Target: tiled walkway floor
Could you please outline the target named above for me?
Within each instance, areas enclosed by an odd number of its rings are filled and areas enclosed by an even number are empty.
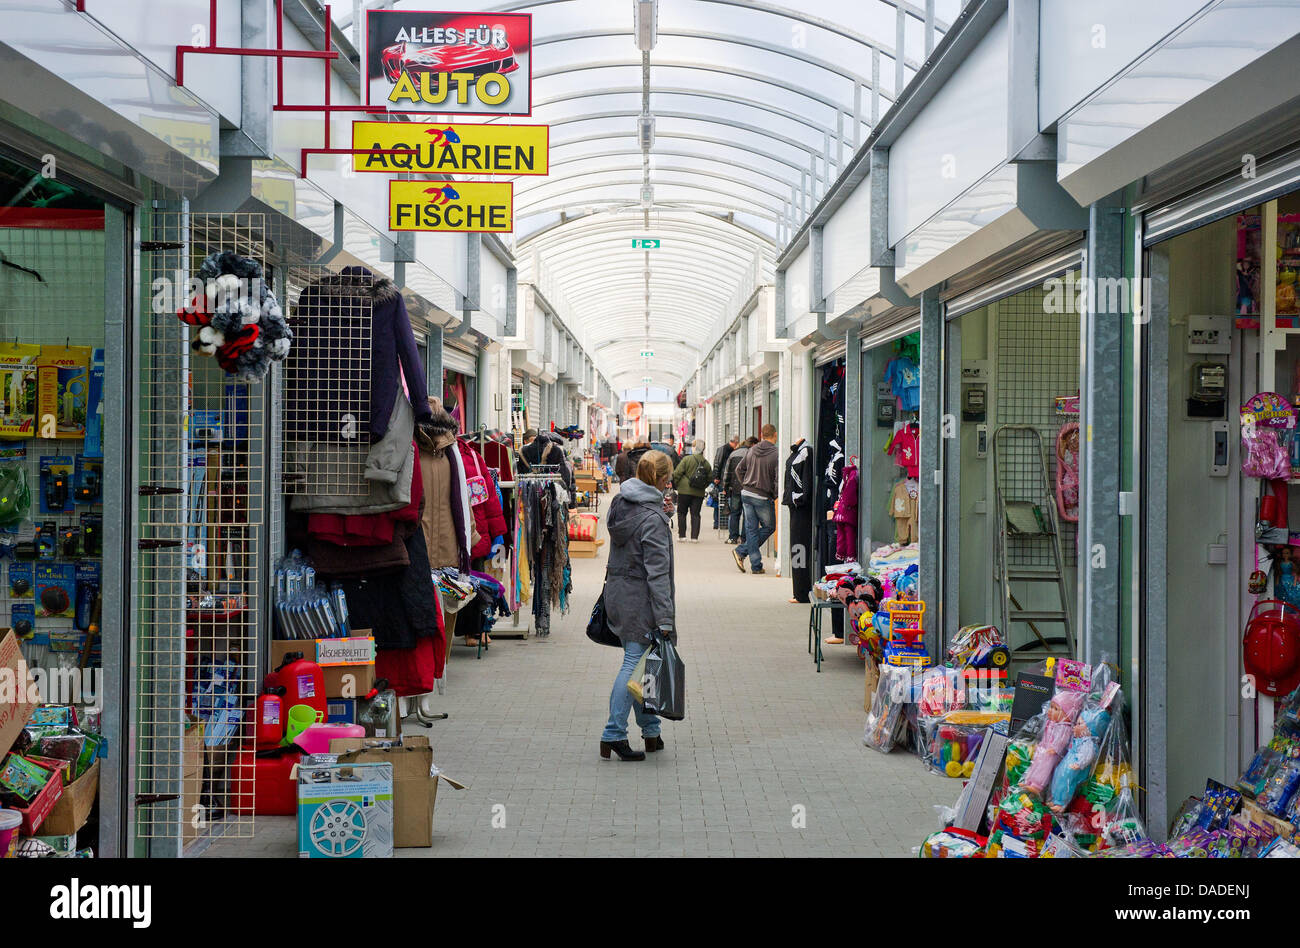
[[[574,560],[572,608],[547,639],[497,639],[481,661],[468,648],[454,648],[446,691],[437,704],[451,716],[430,730],[439,767],[470,786],[460,793],[443,784],[437,797],[433,849],[397,849],[401,857],[687,855],[748,856],[906,856],[936,824],[933,806],[954,803],[959,783],[929,774],[915,756],[898,750],[886,756],[863,746],[862,667],[851,648],[830,646],[820,675],[806,652],[807,606],[789,604],[789,579],[738,573],[727,547],[706,525],[700,543],[676,545],[679,646],[687,668],[687,720],[664,724],[666,751],[636,763],[599,760],[597,746],[620,653],[590,643],[582,632],[600,587],[607,544],[597,559]],[[216,841],[207,855],[294,856],[294,818],[260,818],[252,839]],[[633,724],[632,745],[641,746]]]

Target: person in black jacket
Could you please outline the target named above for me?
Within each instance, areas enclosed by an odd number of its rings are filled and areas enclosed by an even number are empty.
[[[743,534],[743,508],[740,493],[740,485],[736,470],[750,448],[757,443],[758,438],[750,437],[731,453],[726,464],[720,486],[721,496],[725,497],[728,510],[728,538],[726,542],[730,544],[740,544]]]
[[[783,498],[782,502],[790,511],[790,558],[794,602],[808,603],[812,584],[812,517],[814,460],[810,447],[802,437],[792,446],[786,461]]]
[[[729,441],[720,447],[716,453],[712,467],[713,473],[713,482],[715,489],[714,502],[713,526],[715,530],[719,529],[721,521],[721,514],[723,503],[721,484],[728,460],[740,443],[739,437],[733,435]]]

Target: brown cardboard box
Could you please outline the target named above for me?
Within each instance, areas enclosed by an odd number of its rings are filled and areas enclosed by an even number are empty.
[[[596,558],[599,548],[604,543],[603,539],[598,539],[594,541],[578,540],[569,540],[569,554],[571,558]]]
[[[85,824],[98,798],[100,762],[96,760],[86,772],[67,786],[40,828],[43,835],[60,836],[73,835]]]
[[[366,664],[322,666],[327,698],[351,698],[362,697],[370,691],[375,681],[373,660]],[[269,668],[274,669],[282,663],[285,655],[291,652],[300,652],[309,659],[316,660],[316,640],[273,640],[271,644]],[[354,637],[370,636],[370,630],[354,630]]]
[[[7,753],[17,739],[20,732],[30,718],[39,702],[28,702],[34,691],[34,680],[22,656],[18,635],[11,631],[6,631],[0,642],[0,757]]]
[[[194,817],[193,807],[199,803],[201,793],[204,756],[204,728],[201,723],[186,730],[183,740],[181,814],[182,828],[182,845],[186,845],[198,836],[198,830],[192,825]]]
[[[400,746],[394,746],[388,738],[343,738],[330,741],[330,753],[339,755],[339,763],[388,763],[392,764],[394,805],[393,830],[393,845],[398,848],[432,847],[433,817],[439,778],[457,789],[465,789],[464,785],[444,775],[432,776],[433,758],[432,748],[427,737],[409,734],[403,738]]]
[[[867,655],[864,663],[865,667],[865,682],[863,711],[869,713],[873,702],[875,692],[878,686],[880,677],[879,669],[872,655]]]

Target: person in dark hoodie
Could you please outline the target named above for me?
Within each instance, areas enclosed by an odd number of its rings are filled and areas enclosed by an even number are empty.
[[[728,461],[732,453],[739,447],[740,441],[739,436],[733,435],[728,442],[724,443],[716,452],[712,467],[714,490],[713,526],[715,530],[719,529],[721,521],[721,513],[723,506],[723,500],[721,488],[722,479]]]
[[[600,738],[600,757],[610,759],[612,753],[624,761],[642,761],[647,753],[664,749],[660,719],[635,702],[627,688],[631,673],[657,633],[676,643],[674,562],[670,512],[664,494],[670,484],[674,466],[663,452],[650,451],[640,454],[635,477],[623,483],[611,506],[607,519],[610,547],[604,596],[608,625],[624,646],[623,660],[610,696],[610,715]],[[633,709],[645,743],[645,751],[632,749],[627,738],[628,713]]]
[[[739,481],[736,471],[740,463],[759,439],[750,436],[731,453],[724,469],[720,489],[720,499],[727,505],[728,533],[727,543],[735,545],[741,542],[743,534],[743,511]]]
[[[745,572],[744,559],[746,554],[750,557],[751,574],[763,574],[762,547],[775,530],[775,502],[777,491],[779,458],[776,446],[777,428],[767,423],[760,431],[761,440],[749,450],[736,469],[745,519],[745,540],[731,551],[740,572]]]

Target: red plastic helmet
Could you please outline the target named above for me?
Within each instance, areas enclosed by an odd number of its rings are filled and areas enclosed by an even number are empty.
[[[1279,599],[1260,600],[1252,610],[1244,635],[1244,668],[1255,680],[1259,694],[1275,697],[1288,694],[1300,684],[1300,611]]]

